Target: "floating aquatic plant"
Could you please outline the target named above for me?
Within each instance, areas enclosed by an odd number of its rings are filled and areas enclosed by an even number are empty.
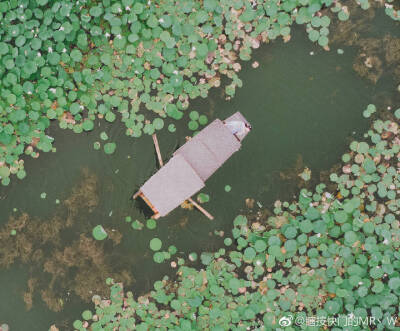
[[[94,142],[93,147],[95,150],[99,150],[101,147],[101,146],[100,142],[96,142],[98,141]]]
[[[371,104],[370,103],[364,111],[363,110],[363,115],[365,118],[369,118],[375,111],[376,113],[376,109],[375,105]]]
[[[103,227],[100,225],[98,225],[94,227],[92,232],[93,236],[96,240],[103,240],[107,238],[107,234]]]
[[[198,253],[193,252],[189,254],[189,260],[193,262],[194,261],[196,261],[198,257],[197,254]]]
[[[172,122],[170,125],[169,123],[168,130],[169,132],[174,133],[176,131],[176,127],[175,126]]]
[[[309,181],[311,178],[311,171],[307,166],[303,171],[303,172],[299,174],[299,177],[303,179],[305,181]]]
[[[159,263],[160,263],[164,262],[165,258],[164,254],[162,253],[164,252],[156,252],[155,254],[154,252],[153,258],[154,262]]]
[[[158,238],[155,238],[151,239],[150,243],[150,247],[153,251],[157,251],[161,249],[162,245],[162,241]]]
[[[146,221],[146,225],[148,229],[155,229],[157,225],[156,221],[153,219],[149,219]]]
[[[176,254],[177,252],[177,248],[173,245],[172,245],[168,247],[168,252],[172,255]]]
[[[204,203],[209,202],[210,198],[208,194],[203,193],[199,193],[197,196],[197,200],[201,203]]]
[[[144,226],[143,223],[139,222],[141,221],[136,220],[132,222],[131,225],[134,230],[142,230]]]
[[[93,315],[91,311],[89,310],[87,310],[82,313],[82,318],[85,320],[91,320]]]
[[[107,133],[103,131],[103,132],[100,133],[100,137],[103,141],[108,139],[108,137]]]
[[[113,154],[115,152],[116,148],[116,144],[114,143],[106,143],[104,146],[104,152],[107,154]]]

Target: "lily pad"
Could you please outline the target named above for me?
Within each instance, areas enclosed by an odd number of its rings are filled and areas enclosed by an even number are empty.
[[[162,245],[162,241],[158,238],[153,238],[150,242],[150,247],[153,251],[157,251],[161,249]]]
[[[209,201],[210,199],[209,195],[204,193],[200,193],[199,195],[198,193],[197,200],[201,203],[205,203]]]
[[[198,122],[191,120],[188,124],[189,129],[193,131],[197,130],[199,126]]]
[[[111,143],[106,143],[104,146],[104,152],[109,155],[114,153],[116,149],[116,145],[117,144],[109,142]]]
[[[140,230],[142,229],[144,225],[140,221],[136,220],[131,223],[131,227],[136,230]]]
[[[90,310],[85,310],[82,314],[82,318],[86,320],[88,320],[92,319],[93,314],[92,313]]]
[[[174,124],[172,122],[170,125],[169,123],[168,130],[168,131],[172,133],[176,131],[176,128]]]
[[[153,259],[156,263],[160,263],[164,262],[165,258],[164,254],[161,252],[156,252],[155,254],[154,252]]]
[[[97,240],[103,240],[107,238],[107,234],[103,227],[100,225],[98,225],[94,227],[92,233],[93,237]]]
[[[146,221],[146,225],[148,229],[155,229],[157,225],[156,221],[153,219],[149,219]]]
[[[101,147],[101,146],[100,142],[96,142],[98,141],[94,142],[93,147],[95,150],[99,150]]]
[[[108,137],[107,133],[103,131],[103,132],[100,133],[100,138],[103,140],[107,140],[108,138]]]
[[[263,240],[258,240],[256,241],[254,246],[256,251],[259,252],[264,252],[266,249],[267,245],[265,241]]]
[[[157,118],[153,121],[153,125],[154,129],[159,130],[160,130],[164,127],[164,123],[163,119],[159,118]]]

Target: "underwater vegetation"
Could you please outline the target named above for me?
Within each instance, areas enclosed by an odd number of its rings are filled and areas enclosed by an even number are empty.
[[[382,322],[373,325],[376,330],[390,330],[400,327],[397,321],[400,290],[400,201],[399,197],[400,187],[400,108],[392,112],[379,112],[385,120],[376,117],[362,141],[351,141],[348,152],[342,156],[342,163],[337,172],[330,174],[330,185],[318,184],[314,190],[301,189],[296,201],[286,202],[276,201],[272,215],[258,211],[234,218],[232,233],[224,237],[225,247],[213,253],[205,252],[200,255],[202,269],[181,265],[177,272],[177,280],[173,281],[167,277],[154,283],[154,289],[148,294],[135,298],[132,292],[124,293],[122,284],[109,280],[111,294],[108,300],[95,300],[95,312],[85,311],[73,325],[76,330],[101,330],[105,329],[132,330],[146,330],[156,328],[162,330],[184,330],[211,329],[215,330],[256,329],[277,329],[282,325],[287,330],[305,328],[307,316],[315,316],[321,325],[312,324],[319,329],[341,330],[339,317],[354,316],[365,319],[368,315]],[[160,248],[161,243],[154,239],[149,245],[154,249]],[[369,105],[364,112],[370,115],[374,113],[375,106]],[[303,321],[301,326],[294,321]]]
[[[393,36],[388,33],[375,37],[369,36],[365,36],[365,31],[371,30],[374,24],[373,20],[375,19],[376,11],[367,11],[360,13],[361,10],[355,2],[349,4],[350,11],[356,14],[352,21],[340,22],[334,22],[335,33],[331,38],[330,42],[333,44],[339,43],[343,45],[356,47],[358,54],[352,68],[362,77],[367,79],[373,83],[376,84],[385,72],[389,73],[397,82],[400,76],[400,69],[398,65],[400,58],[400,38]]]
[[[77,133],[92,131],[96,118],[112,123],[118,117],[126,126],[126,135],[136,137],[163,129],[165,119],[178,120],[183,117],[191,99],[198,97],[207,97],[209,89],[220,86],[222,77],[229,78],[224,90],[228,98],[234,96],[236,87],[243,86],[238,74],[241,68],[239,61],[250,61],[252,51],[263,43],[281,37],[287,42],[290,38],[290,27],[293,22],[306,25],[310,40],[328,49],[330,18],[321,11],[329,7],[342,22],[349,18],[349,8],[339,1],[325,0],[288,0],[284,1],[262,0],[255,1],[245,0],[226,1],[206,0],[152,1],[148,2],[129,0],[116,1],[106,0],[101,1],[81,0],[75,1],[14,0],[0,2],[0,176],[2,185],[9,185],[11,174],[22,180],[26,175],[22,155],[29,155],[35,159],[42,152],[56,151],[53,146],[54,138],[45,133],[54,119],[62,129],[68,128]],[[208,122],[204,114],[191,113],[188,125],[194,132],[200,124]],[[395,20],[399,20],[399,12],[390,1],[382,2],[386,13]],[[111,142],[104,145],[104,152],[111,155],[117,146]],[[358,2],[364,10],[370,7],[368,0]],[[168,131],[175,132],[174,123],[169,123]],[[93,148],[100,149],[100,144],[96,143]]]
[[[31,218],[27,213],[16,211],[0,231],[0,268],[7,268],[19,262],[26,266],[29,277],[26,291],[22,294],[28,310],[32,308],[33,300],[35,293],[39,293],[41,298],[52,311],[62,311],[65,301],[70,300],[70,296],[75,295],[88,302],[95,293],[105,296],[108,292],[108,288],[104,281],[107,277],[112,276],[130,284],[134,281],[131,272],[126,268],[116,267],[112,257],[106,254],[107,250],[120,243],[122,236],[117,230],[110,231],[110,240],[108,246],[91,238],[89,226],[84,224],[80,226],[80,231],[89,233],[76,233],[71,229],[78,223],[82,222],[82,218],[91,213],[98,204],[97,187],[98,179],[86,169],[83,169],[79,184],[74,187],[70,195],[57,208],[55,214],[48,219]]]

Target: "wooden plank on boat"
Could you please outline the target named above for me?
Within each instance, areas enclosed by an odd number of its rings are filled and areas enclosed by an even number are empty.
[[[179,148],[173,155],[181,155],[185,158],[204,181],[206,181],[216,170],[222,166],[227,159],[233,155],[236,151],[240,149],[241,143],[226,127],[223,122],[217,119],[211,123],[189,141]]]
[[[161,216],[164,216],[177,207],[184,201],[203,188],[206,185],[186,160],[180,155],[176,155],[144,184],[140,189],[140,190],[151,203]]]

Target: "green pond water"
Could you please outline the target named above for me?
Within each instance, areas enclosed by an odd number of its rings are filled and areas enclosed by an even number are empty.
[[[144,223],[146,219],[142,204],[131,200],[132,194],[158,169],[151,136],[146,136],[136,139],[126,137],[123,125],[98,122],[94,131],[88,134],[78,134],[60,129],[54,124],[47,133],[55,138],[56,153],[42,153],[37,160],[27,159],[25,165],[28,175],[23,181],[13,180],[9,187],[0,187],[0,226],[6,223],[11,215],[17,216],[26,211],[30,219],[38,218],[43,223],[57,215],[66,223],[69,213],[64,203],[83,179],[83,168],[96,178],[95,195],[98,201],[92,211],[82,207],[73,218],[73,225],[61,233],[59,247],[67,246],[84,234],[91,238],[91,229],[99,223],[108,229],[115,229],[123,235],[121,243],[113,246],[111,240],[95,243],[106,252],[109,269],[116,272],[127,270],[135,280],[127,288],[140,295],[150,290],[154,281],[166,274],[174,275],[169,261],[156,265],[148,243],[154,236],[162,239],[164,251],[170,245],[175,245],[180,255],[216,249],[222,246],[222,239],[212,234],[217,230],[230,231],[232,218],[246,209],[245,198],[252,198],[265,208],[270,208],[276,199],[290,199],[298,190],[300,170],[293,170],[301,156],[303,170],[306,165],[312,172],[312,180],[318,181],[320,171],[326,171],[339,161],[350,141],[361,136],[369,127],[369,120],[362,118],[362,111],[370,103],[376,103],[379,108],[399,99],[393,77],[385,73],[376,85],[359,77],[352,67],[357,53],[356,47],[332,45],[329,53],[310,43],[301,27],[294,29],[291,41],[287,43],[279,41],[263,46],[253,56],[261,65],[254,70],[249,63],[244,64],[240,76],[244,84],[231,101],[225,101],[220,89],[214,89],[208,99],[195,99],[188,108],[207,115],[210,121],[216,118],[224,118],[237,111],[242,112],[254,128],[243,143],[242,149],[211,177],[203,191],[210,196],[210,201],[203,206],[216,217],[212,222],[195,210],[176,209],[167,217],[158,220],[156,229],[133,230],[124,219],[127,215]],[[63,311],[51,312],[39,296],[44,284],[35,287],[32,308],[27,312],[23,298],[29,278],[50,279],[40,264],[30,261],[26,263],[15,262],[9,269],[0,269],[0,323],[8,323],[12,330],[47,330],[52,323],[63,329],[71,329],[71,324],[89,304],[83,301],[60,282],[52,289],[63,302]],[[174,134],[164,130],[158,134],[162,154],[165,161],[191,132],[186,127],[187,120],[182,120]],[[94,151],[93,142],[101,141],[99,134],[106,130],[110,141],[118,144],[114,155],[106,155],[102,150]],[[367,32],[378,38],[389,29],[397,29],[398,25],[388,22],[388,17],[378,16],[377,28]],[[47,259],[53,259],[52,246],[33,243],[41,248]],[[80,270],[75,267],[69,269],[67,277],[73,277]],[[295,179],[283,180],[280,172],[285,171]],[[228,193],[223,189],[228,183],[233,189]],[[340,46],[345,52],[339,56],[336,51]],[[47,194],[44,200],[40,196],[43,191]],[[95,287],[86,290],[97,293]]]

